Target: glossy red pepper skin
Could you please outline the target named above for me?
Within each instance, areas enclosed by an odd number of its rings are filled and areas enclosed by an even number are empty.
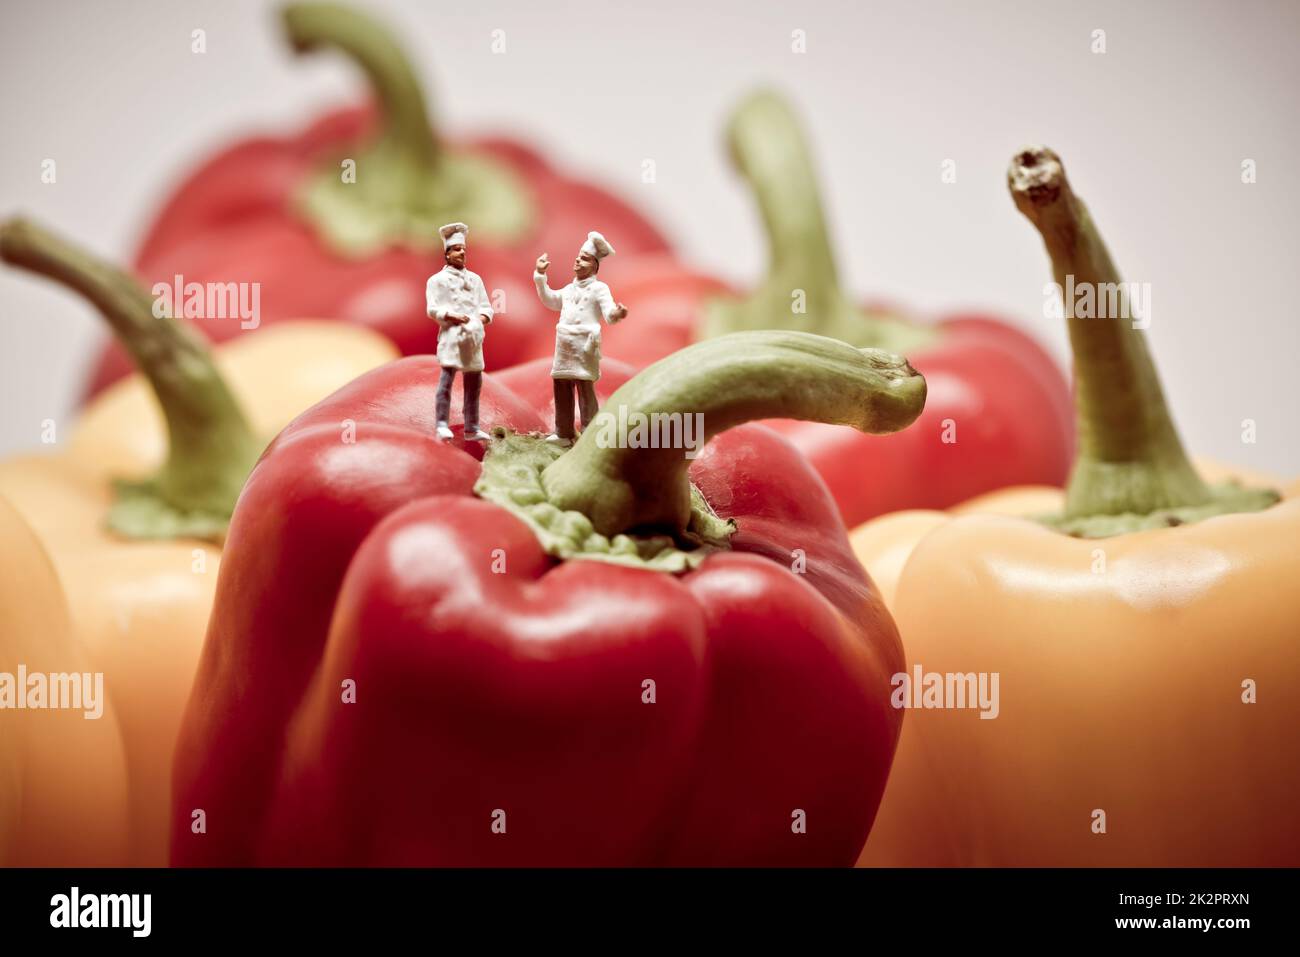
[[[889,680],[903,663],[897,631],[852,553],[833,503],[813,470],[785,439],[761,426],[739,426],[716,437],[692,464],[690,476],[719,515],[738,521],[733,547],[681,576],[591,561],[557,562],[544,554],[530,529],[511,514],[470,494],[480,466],[464,449],[431,439],[436,362],[415,356],[375,370],[298,417],[268,448],[244,487],[225,549],[215,608],[177,751],[172,854],[176,865],[317,864],[380,865],[850,865],[869,832],[900,730],[901,713],[889,706]],[[482,392],[483,421],[521,431],[550,430],[548,416],[488,373]],[[806,572],[791,571],[796,549],[808,557]],[[655,681],[656,703],[643,703],[646,679]],[[207,832],[194,834],[195,810],[203,809]],[[342,687],[355,681],[355,703],[342,703]],[[495,812],[504,811],[505,834],[493,831]],[[339,438],[351,424],[355,442]]]
[[[375,127],[371,108],[355,108],[329,113],[297,136],[254,138],[235,144],[204,163],[173,192],[146,233],[134,261],[135,271],[146,283],[172,285],[176,274],[188,282],[260,282],[260,323],[287,318],[336,318],[369,326],[389,337],[405,355],[436,352],[437,326],[426,316],[424,294],[427,277],[443,267],[440,251],[418,252],[397,245],[378,255],[353,259],[335,252],[292,209],[292,197],[304,179],[350,144],[364,142]],[[539,226],[509,247],[475,241],[469,264],[506,303],[491,331],[484,357],[489,370],[504,368],[530,357],[529,346],[554,326],[555,316],[540,306],[531,279],[535,259],[542,250],[559,256],[577,248],[594,223],[617,238],[620,256],[667,252],[667,242],[652,224],[629,205],[599,187],[562,175],[530,149],[506,139],[488,138],[447,145],[449,150],[486,155],[510,168],[532,188]],[[116,344],[107,345],[87,389],[92,395],[130,371],[130,361]],[[204,336],[218,342],[246,332],[237,319],[197,322]]]

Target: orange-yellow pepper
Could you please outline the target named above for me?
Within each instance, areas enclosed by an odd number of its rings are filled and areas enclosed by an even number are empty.
[[[1202,466],[1207,479],[1238,479],[1209,485],[1183,453],[1140,329],[1126,317],[1086,318],[1067,313],[1075,364],[1079,447],[1068,489],[1012,488],[968,503],[954,513],[910,512],[881,517],[853,531],[853,545],[894,613],[905,648],[909,682],[934,692],[929,700],[898,679],[898,702],[909,707],[885,796],[859,863],[898,866],[1210,866],[1300,865],[1300,747],[1295,744],[1300,709],[1300,485],[1281,495],[1251,486],[1257,479]],[[1024,151],[1011,163],[1010,188],[1019,208],[1040,229],[1061,286],[1119,282],[1119,276],[1054,153],[1040,148]],[[991,693],[977,701],[980,676]]]
[[[12,506],[0,497],[0,668],[0,698],[6,702],[0,713],[0,866],[107,866],[123,862],[129,837],[127,777],[121,732],[112,705],[96,698],[97,708],[50,708],[48,693],[41,698],[41,707],[26,707],[26,692],[16,687],[22,668],[29,674],[89,674],[95,670],[76,637],[56,572],[40,540]]]
[[[321,321],[284,321],[211,350],[171,319],[154,317],[149,296],[126,275],[26,221],[11,221],[0,226],[0,255],[13,264],[50,276],[80,292],[102,311],[144,372],[116,384],[89,404],[51,453],[0,461],[0,490],[31,528],[59,574],[77,646],[104,676],[105,695],[115,713],[128,770],[129,816],[121,852],[108,861],[88,841],[84,858],[53,842],[42,859],[38,840],[28,835],[24,859],[32,863],[165,865],[172,750],[202,643],[214,594],[225,524],[245,475],[264,443],[296,415],[356,376],[397,356],[386,339],[361,327]],[[0,597],[0,619],[25,612],[15,604],[23,592],[10,590]],[[42,595],[28,604],[56,616],[55,602]],[[14,824],[0,800],[0,834]],[[0,532],[8,559],[15,535]],[[69,835],[80,825],[65,820]],[[0,729],[10,716],[0,710]]]

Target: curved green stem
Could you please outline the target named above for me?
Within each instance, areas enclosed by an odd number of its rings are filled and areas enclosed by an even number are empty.
[[[899,352],[915,350],[933,340],[934,331],[912,325],[890,315],[868,313],[858,307],[841,287],[812,158],[797,117],[787,101],[771,91],[760,91],[746,98],[731,115],[727,128],[727,144],[734,163],[753,191],[765,229],[769,248],[769,272],[763,283],[746,299],[713,302],[705,314],[705,333],[710,336],[749,329],[779,328],[809,332],[838,338],[858,346],[877,347]]]
[[[1277,499],[1274,493],[1236,489],[1215,491],[1204,483],[1188,459],[1169,412],[1143,330],[1144,322],[1134,313],[1130,287],[1123,282],[1083,202],[1073,193],[1058,155],[1044,147],[1030,147],[1014,156],[1008,172],[1008,185],[1016,205],[1043,236],[1058,287],[1089,297],[1093,306],[1076,314],[1073,300],[1064,302],[1074,360],[1078,448],[1067,490],[1065,521],[1076,534],[1110,534],[1133,527],[1180,523],[1224,512],[1265,507]],[[1134,522],[1093,521],[1101,516],[1129,516]],[[1153,515],[1152,522],[1135,519]]]
[[[691,489],[686,472],[691,463],[680,442],[674,447],[637,447],[627,432],[638,423],[668,422],[692,415],[702,428],[696,451],[714,435],[745,422],[780,417],[849,425],[863,432],[886,433],[900,430],[916,419],[925,404],[926,382],[903,358],[877,350],[860,350],[839,341],[805,333],[772,331],[734,334],[692,345],[648,367],[616,391],[570,452],[549,465],[542,474],[542,485],[551,503],[561,510],[575,510],[587,515],[596,531],[607,536],[639,528],[656,528],[680,535],[691,523]]]
[[[726,130],[728,148],[734,165],[751,187],[762,219],[768,242],[771,274],[801,278],[810,294],[828,301],[843,298],[814,165],[805,135],[790,104],[774,92],[764,91],[750,95],[732,114]]]
[[[377,103],[383,126],[382,137],[404,161],[432,176],[437,170],[441,149],[421,87],[412,67],[392,35],[369,17],[344,5],[328,3],[295,3],[283,7],[282,18],[289,41],[297,53],[311,52],[324,48],[343,52],[364,72]]]
[[[485,156],[465,156],[445,151],[430,121],[428,107],[415,71],[391,33],[369,16],[342,4],[308,2],[285,5],[281,14],[290,43],[298,53],[330,48],[343,53],[364,72],[376,101],[381,131],[377,140],[343,158],[354,165],[348,170],[338,161],[325,165],[302,186],[297,208],[339,252],[357,256],[370,255],[396,243],[420,249],[441,248],[437,228],[449,220],[464,219],[474,227],[476,234],[499,240],[521,239],[535,220],[535,207],[530,191],[508,167]]]
[[[167,460],[155,478],[145,483],[123,483],[118,500],[109,517],[111,527],[125,535],[144,538],[196,537],[221,539],[244,480],[262,448],[213,361],[207,346],[196,334],[169,316],[155,316],[154,301],[132,276],[29,221],[17,217],[0,225],[0,257],[11,264],[47,277],[81,294],[103,314],[116,336],[149,382],[165,417],[169,441]]]

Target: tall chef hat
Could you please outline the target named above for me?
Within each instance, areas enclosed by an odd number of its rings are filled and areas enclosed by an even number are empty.
[[[469,228],[465,223],[455,222],[443,226],[438,230],[443,239],[444,249],[456,244],[464,244],[466,241],[466,235]]]
[[[582,246],[580,251],[590,254],[598,260],[615,253],[614,249],[601,233],[593,231],[588,234],[587,239]]]

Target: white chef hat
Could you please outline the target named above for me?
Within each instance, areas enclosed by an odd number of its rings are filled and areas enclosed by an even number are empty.
[[[438,230],[443,239],[444,249],[456,244],[464,244],[469,227],[465,223],[459,222],[455,222],[443,226]]]
[[[588,234],[587,240],[583,244],[580,251],[590,254],[598,260],[615,253],[614,249],[601,233],[593,231]]]

